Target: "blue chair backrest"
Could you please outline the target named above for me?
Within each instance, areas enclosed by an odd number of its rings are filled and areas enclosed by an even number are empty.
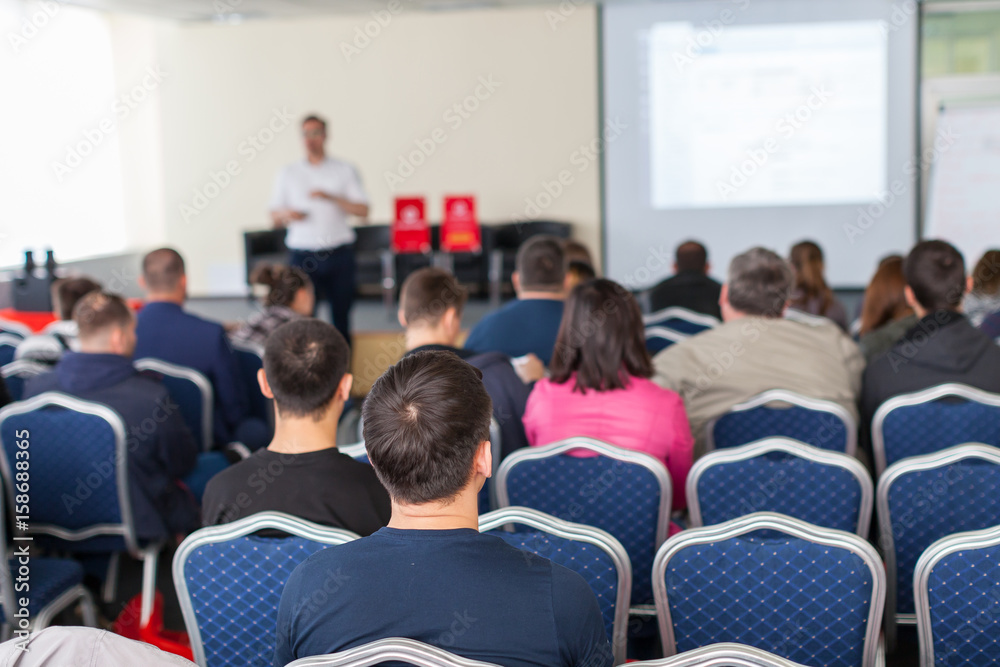
[[[800,664],[754,647],[733,643],[720,643],[667,658],[630,662],[628,667],[703,667],[707,665],[731,667],[806,667]]]
[[[24,339],[32,335],[32,331],[30,327],[19,322],[12,321],[8,320],[0,319],[0,335],[8,335],[20,339]]]
[[[22,339],[10,334],[5,333],[0,335],[0,366],[4,366],[14,361],[16,350]]]
[[[633,573],[632,606],[652,603],[651,568],[657,547],[666,539],[671,501],[670,479],[663,463],[646,454],[616,447],[585,438],[573,438],[559,443],[519,450],[508,456],[500,466],[496,484],[499,506],[515,505],[532,508],[566,521],[597,527],[609,533],[621,543],[630,557]],[[565,452],[584,448],[600,454],[586,457],[571,456]]]
[[[936,540],[958,532],[982,529],[1000,524],[1000,450],[984,445],[970,444],[898,462],[888,469],[878,481],[877,500],[881,536],[880,543],[885,552],[889,586],[887,605],[887,619],[894,630],[895,618],[902,615],[902,621],[911,621],[915,610],[913,591],[914,568],[922,553]]]
[[[4,382],[13,400],[21,400],[24,390],[26,379],[45,372],[52,369],[49,366],[28,360],[23,359],[8,363],[0,368],[0,372],[3,376]]]
[[[358,537],[348,531],[324,527],[277,512],[263,512],[229,524],[202,529],[188,536],[175,553],[173,564],[174,580],[196,662],[207,667],[244,665],[248,667],[270,667],[273,659],[278,607],[285,583],[296,566],[314,553],[332,545],[342,544]],[[317,593],[315,603],[318,607],[328,601],[328,593],[323,587],[325,582],[315,582]],[[285,536],[264,537],[253,534],[262,530],[281,531]]]
[[[514,547],[543,557],[578,573],[588,582],[598,601],[605,623],[608,638],[615,652],[615,664],[624,663],[626,654],[627,629],[626,625],[631,585],[631,568],[626,550],[608,533],[592,527],[562,521],[540,512],[522,507],[509,507],[480,516],[480,530],[503,540]]]
[[[685,336],[692,336],[719,325],[719,321],[713,317],[679,307],[670,307],[644,316],[643,321],[646,328],[655,327],[666,328]]]
[[[772,438],[736,448],[709,452],[695,463],[688,476],[687,499],[693,526],[713,525],[760,511],[774,512],[794,517],[817,526],[851,532],[867,538],[874,501],[874,486],[866,469],[858,460],[845,454],[823,450],[784,438]]]
[[[1000,526],[985,530],[958,534],[938,540],[923,553],[916,567],[914,581],[916,600],[918,633],[922,666],[946,665],[989,666],[1000,663],[1000,645],[996,640],[1000,626]]]
[[[263,366],[263,352],[258,347],[242,343],[233,343],[233,350],[238,363],[242,383],[247,389],[251,415],[273,425],[272,401],[262,394],[257,377],[257,373]]]
[[[202,451],[210,450],[214,447],[213,422],[213,394],[210,382],[198,371],[152,358],[145,358],[134,361],[135,368],[159,379],[169,392],[172,400],[176,402],[182,417]]]
[[[945,384],[915,393],[895,397],[885,402],[875,413],[872,423],[872,441],[877,471],[879,475],[890,465],[905,458],[927,454],[967,442],[977,442],[1000,447],[1000,395],[992,394],[964,385],[956,384]]]
[[[654,568],[657,608],[665,656],[721,642],[732,642],[753,646],[803,664],[830,667],[870,667],[875,664],[886,577],[878,554],[864,539],[852,534],[819,528],[798,520],[771,513],[758,513],[716,526],[690,529],[670,538],[659,551]]]
[[[840,406],[831,402],[812,399],[782,390],[771,390],[736,406],[707,425],[708,449],[717,449],[735,447],[769,437],[781,437],[790,438],[823,449],[837,451],[853,455],[856,445],[856,425],[852,417]],[[779,407],[776,403],[788,404],[788,407]]]
[[[647,327],[645,331],[645,336],[646,348],[652,356],[672,345],[685,339],[686,336],[676,333],[671,330],[661,327]]]
[[[79,538],[80,533],[99,525],[98,536],[73,543],[72,550],[102,552],[126,550],[135,551],[135,545],[129,497],[125,427],[117,413],[105,406],[80,400],[57,392],[46,392],[28,400],[12,404],[0,412],[0,439],[3,449],[0,465],[10,501],[15,508],[19,505],[16,483],[17,462],[24,459],[17,453],[28,450],[30,463],[30,525],[32,531],[66,539]]]

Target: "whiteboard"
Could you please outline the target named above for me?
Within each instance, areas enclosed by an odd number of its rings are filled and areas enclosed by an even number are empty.
[[[931,159],[928,205],[924,237],[945,239],[956,246],[964,255],[967,268],[971,269],[987,249],[1000,248],[1000,100],[993,106],[943,108],[940,114],[934,145],[925,146],[924,159]]]

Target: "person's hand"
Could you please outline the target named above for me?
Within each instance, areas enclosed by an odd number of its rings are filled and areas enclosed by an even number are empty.
[[[528,353],[522,357],[512,359],[512,364],[519,378],[526,384],[532,383],[540,379],[545,376],[546,368],[540,359],[532,353]]]
[[[339,198],[324,191],[320,190],[314,190],[310,192],[310,197],[314,198],[318,198],[325,199],[332,202],[336,203]]]
[[[292,222],[302,220],[308,216],[305,212],[290,210],[281,210],[272,216],[275,228],[283,228]]]

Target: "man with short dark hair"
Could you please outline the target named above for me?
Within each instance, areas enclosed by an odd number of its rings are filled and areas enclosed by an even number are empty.
[[[709,277],[710,266],[707,259],[707,250],[701,243],[694,241],[686,241],[677,247],[675,255],[674,274],[649,290],[649,300],[650,310],[654,312],[670,307],[681,307],[721,319],[719,303],[721,284]]]
[[[183,305],[187,298],[187,279],[184,261],[180,254],[172,248],[160,248],[149,253],[143,258],[141,282],[147,293],[147,302],[137,316],[135,358],[150,357],[193,369],[205,375],[212,386],[214,395],[213,428],[215,447],[222,447],[233,441],[241,442],[253,452],[268,442],[268,427],[262,420],[249,416],[249,390],[241,384],[238,363],[222,325],[199,317],[184,310]]]
[[[805,396],[836,402],[856,417],[856,406],[864,360],[856,344],[829,320],[797,321],[783,318],[793,281],[792,271],[786,261],[770,250],[754,248],[732,259],[727,283],[722,286],[720,301],[723,324],[668,347],[654,357],[655,382],[680,394],[684,400],[695,441],[695,456],[705,452],[705,427],[710,420],[726,412],[735,405],[770,389],[785,389]]]
[[[276,413],[275,435],[268,447],[217,475],[208,484],[203,502],[203,524],[210,525],[226,523],[263,511],[280,511],[320,524],[349,530],[362,535],[369,535],[385,525],[390,515],[389,497],[370,467],[338,451],[336,441],[337,425],[350,392],[353,377],[348,371],[349,349],[345,340],[333,326],[315,319],[299,319],[278,327],[267,339],[264,355],[264,368],[257,372],[263,395],[275,399]]]
[[[536,235],[524,242],[519,249],[516,259],[516,269],[512,277],[517,299],[487,315],[474,327],[465,343],[465,349],[481,352],[498,351],[516,359],[532,352],[547,366],[551,358],[561,320],[567,291],[563,244],[558,238],[546,235]]]
[[[64,352],[77,349],[77,326],[73,319],[73,310],[81,298],[90,292],[101,289],[101,285],[88,277],[61,278],[52,283],[51,292],[54,315],[59,319],[47,326],[42,333],[30,336],[18,345],[15,354],[15,359],[25,359],[50,365],[58,362]]]
[[[160,540],[189,532],[199,527],[197,504],[191,493],[176,482],[196,468],[198,448],[177,407],[162,384],[137,372],[130,362],[136,341],[134,317],[120,296],[93,290],[81,299],[74,310],[74,320],[78,323],[80,351],[65,353],[53,371],[28,379],[25,388],[25,398],[49,391],[60,391],[82,399],[107,405],[118,413],[125,423],[129,449],[129,490],[137,536],[144,540]],[[155,427],[150,433],[148,423],[155,423]]]
[[[280,601],[274,666],[281,667],[298,658],[341,651],[387,637],[407,637],[443,648],[467,658],[513,667],[610,667],[613,659],[597,600],[584,579],[574,572],[478,532],[477,494],[493,470],[489,441],[490,399],[476,369],[450,352],[430,351],[405,357],[376,381],[364,405],[364,434],[371,462],[393,501],[390,525],[369,537],[318,552],[297,567],[286,584]],[[312,602],[317,585],[328,578],[336,572],[336,588],[321,606]]]
[[[920,319],[890,350],[870,363],[864,374],[861,406],[864,426],[868,425],[879,406],[893,396],[914,392],[945,383],[961,383],[994,393],[1000,393],[1000,348],[982,331],[974,327],[960,311],[962,298],[969,286],[962,256],[953,246],[939,239],[919,242],[905,259],[903,268],[907,285],[904,289],[906,300]]]

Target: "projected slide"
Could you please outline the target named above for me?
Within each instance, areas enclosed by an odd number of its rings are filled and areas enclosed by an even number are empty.
[[[843,204],[873,201],[886,187],[887,117],[887,35],[877,20],[835,22],[710,26],[694,22],[665,22],[653,24],[647,36],[651,206],[655,209],[683,209]]]

